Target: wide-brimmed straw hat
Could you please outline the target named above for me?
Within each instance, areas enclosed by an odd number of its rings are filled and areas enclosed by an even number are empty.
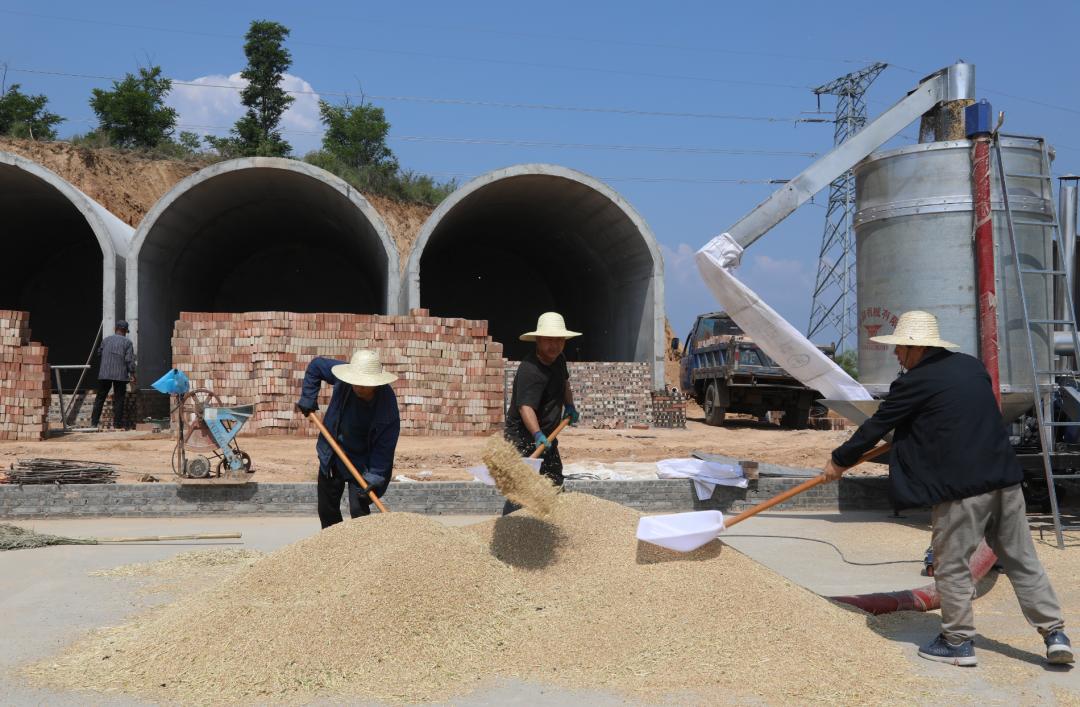
[[[579,336],[582,333],[567,330],[564,319],[561,314],[554,312],[547,312],[540,315],[535,330],[521,335],[519,338],[522,341],[535,341],[537,337],[541,337],[560,338],[567,339]]]
[[[392,373],[384,371],[378,353],[370,350],[357,350],[353,354],[349,363],[333,366],[331,370],[334,376],[340,380],[350,384],[372,387],[393,383],[398,377]]]
[[[959,348],[958,345],[941,339],[937,319],[934,315],[924,311],[913,310],[904,313],[900,316],[893,334],[869,337],[871,341],[885,344],[950,348]]]

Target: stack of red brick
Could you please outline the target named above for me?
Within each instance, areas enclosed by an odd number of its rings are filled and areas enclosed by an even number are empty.
[[[634,425],[650,425],[652,421],[651,372],[648,362],[568,362],[568,368],[576,407],[582,416],[583,426],[599,428],[625,428]],[[519,363],[514,361],[505,361],[505,405],[509,404],[514,379]]]
[[[215,313],[182,313],[175,327],[172,345],[174,366],[188,374],[193,387],[211,388],[224,405],[255,403],[256,412],[243,431],[249,434],[317,434],[315,427],[294,410],[308,362],[317,355],[347,360],[353,351],[362,347],[377,350],[386,369],[400,376],[394,386],[399,402],[404,435],[472,435],[492,433],[502,425],[503,376],[502,345],[488,337],[487,322],[428,316],[426,310],[415,310],[411,315],[305,314],[281,312]],[[319,404],[324,411],[330,396],[330,386],[323,386]]]
[[[21,311],[0,310],[0,440],[40,440],[46,438],[48,431],[48,411],[50,395],[49,371],[47,361],[47,348],[41,344],[30,340],[29,313]]]

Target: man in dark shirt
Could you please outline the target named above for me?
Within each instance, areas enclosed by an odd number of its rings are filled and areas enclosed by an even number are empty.
[[[891,430],[895,430],[889,470],[891,496],[896,509],[931,506],[934,579],[941,603],[942,633],[918,651],[923,658],[955,665],[975,666],[973,597],[975,588],[968,561],[984,537],[1004,567],[1025,617],[1044,638],[1048,663],[1072,663],[1074,658],[1058,600],[1034,549],[1021,486],[1023,475],[1012,448],[984,365],[974,357],[945,350],[956,346],[940,338],[936,317],[926,312],[913,311],[902,314],[892,335],[871,337],[872,341],[895,345],[895,354],[905,373],[895,380],[877,412],[856,431],[850,440],[833,451],[823,473],[833,481]]]
[[[98,389],[91,415],[91,427],[98,427],[103,407],[111,389],[113,393],[113,411],[114,429],[125,429],[124,410],[128,382],[134,383],[136,362],[133,344],[127,337],[129,326],[126,321],[121,320],[116,323],[114,334],[103,339],[99,350],[100,360]]]
[[[318,409],[317,398],[323,381],[333,385],[333,393],[323,422],[372,491],[379,497],[384,495],[391,480],[394,456],[400,432],[400,418],[395,394],[390,385],[398,376],[384,371],[376,351],[358,350],[348,363],[322,357],[314,358],[307,367],[297,408],[306,416]],[[316,447],[319,464],[317,491],[319,517],[323,528],[342,522],[340,507],[343,491],[348,487],[351,518],[369,515],[371,500],[334,452],[326,440],[320,436]]]
[[[564,417],[569,417],[571,424],[576,424],[580,417],[574,406],[567,365],[563,352],[566,340],[581,334],[567,330],[563,317],[554,311],[540,315],[535,330],[519,336],[521,341],[536,342],[536,349],[523,358],[515,375],[511,400],[506,415],[504,435],[523,456],[529,456],[539,444],[545,447],[540,472],[558,486],[563,484],[562,462],[559,454],[558,441],[547,438]],[[504,515],[519,509],[518,505],[506,501],[503,511]]]

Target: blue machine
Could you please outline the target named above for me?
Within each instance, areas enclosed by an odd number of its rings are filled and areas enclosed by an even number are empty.
[[[172,410],[176,414],[178,438],[172,461],[173,472],[182,479],[217,480],[227,483],[246,483],[248,474],[252,473],[252,462],[250,456],[239,448],[236,438],[241,429],[254,413],[255,405],[223,406],[213,392],[204,388],[191,389],[188,378],[179,370],[174,369],[153,384],[154,388],[164,393],[176,396],[176,405]]]

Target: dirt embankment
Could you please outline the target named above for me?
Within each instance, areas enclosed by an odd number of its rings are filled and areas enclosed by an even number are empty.
[[[202,163],[149,158],[137,154],[108,149],[92,149],[63,142],[41,142],[0,138],[0,150],[16,154],[39,163],[71,183],[132,227],[136,227],[155,202],[179,181],[202,167]]]
[[[10,152],[35,161],[71,183],[132,227],[137,227],[144,216],[161,197],[179,181],[208,165],[210,161],[157,159],[135,153],[109,149],[93,149],[59,141],[49,142],[25,140],[0,137],[0,151]],[[433,209],[429,205],[399,202],[382,196],[364,194],[383,218],[397,246],[402,270],[421,228]]]

